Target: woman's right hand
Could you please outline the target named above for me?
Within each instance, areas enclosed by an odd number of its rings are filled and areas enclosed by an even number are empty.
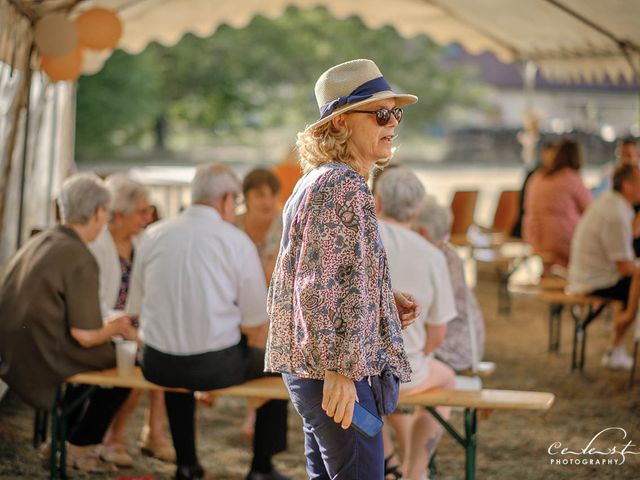
[[[108,319],[106,325],[111,337],[118,335],[123,337],[127,340],[137,340],[136,329],[132,327],[130,317],[127,315],[124,315]]]
[[[131,325],[130,317],[126,315],[116,317],[112,317],[104,320],[103,328],[90,330],[74,328],[70,329],[71,336],[83,347],[88,348],[107,343],[111,341],[112,337],[117,336],[121,336],[128,340],[137,340],[137,335],[136,331]]]
[[[343,429],[347,429],[351,425],[354,409],[354,402],[359,401],[354,381],[350,378],[332,371],[327,370],[325,373],[323,392],[322,408],[329,417],[333,418],[336,423],[340,423]]]

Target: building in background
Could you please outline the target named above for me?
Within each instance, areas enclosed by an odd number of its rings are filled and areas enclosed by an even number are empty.
[[[584,146],[586,164],[603,164],[613,157],[616,139],[627,135],[640,136],[638,84],[629,84],[622,79],[616,84],[606,77],[600,81],[588,83],[583,80],[569,84],[547,80],[537,71],[534,86],[528,97],[519,65],[502,63],[492,54],[471,55],[456,44],[447,46],[442,64],[451,67],[468,66],[477,82],[486,85],[487,95],[481,107],[450,112],[450,117],[441,131],[447,138],[448,148],[443,160],[457,162],[513,164],[520,162],[521,146],[517,138],[517,132],[523,128],[523,115],[529,105],[539,120],[540,140],[545,140],[570,134]]]

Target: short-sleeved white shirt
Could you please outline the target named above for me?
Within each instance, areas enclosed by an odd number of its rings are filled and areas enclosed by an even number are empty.
[[[442,325],[454,319],[457,315],[446,259],[442,252],[415,232],[401,226],[381,220],[379,224],[381,236],[388,258],[392,287],[396,290],[413,294],[421,309],[421,315],[413,324],[403,331],[403,338],[406,352],[412,368],[412,381],[407,384],[402,384],[402,389],[411,388],[422,383],[429,374],[430,356],[426,356],[423,351],[427,338],[426,325]]]
[[[606,191],[587,209],[576,229],[572,240],[569,267],[569,285],[568,290],[572,293],[583,294],[615,285],[621,278],[615,263],[621,261],[634,261],[632,222],[634,217],[634,211],[621,194],[615,191]]]
[[[244,232],[222,219],[216,210],[208,206],[192,205],[176,218],[154,224],[145,233],[136,251],[127,307],[130,314],[140,314],[141,336],[146,344],[162,352],[177,355],[188,355],[221,350],[237,344],[240,340],[240,326],[252,327],[266,323],[266,287],[261,265],[255,246]]]

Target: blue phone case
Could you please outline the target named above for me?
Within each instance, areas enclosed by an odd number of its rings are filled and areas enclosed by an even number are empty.
[[[383,426],[382,420],[357,402],[354,405],[354,412],[352,420],[352,425],[359,433],[368,438],[373,438],[379,433]]]

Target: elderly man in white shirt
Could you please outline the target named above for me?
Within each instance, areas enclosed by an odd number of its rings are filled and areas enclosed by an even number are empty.
[[[602,362],[604,366],[613,369],[630,369],[633,362],[623,346],[624,335],[636,316],[640,294],[640,267],[636,260],[632,244],[634,236],[633,227],[635,214],[632,206],[640,203],[640,168],[633,165],[625,164],[616,169],[613,176],[613,189],[602,194],[586,211],[577,227],[572,241],[569,268],[569,284],[568,289],[571,293],[590,294],[621,301],[625,308],[615,314],[611,349],[604,356]]]
[[[455,384],[455,375],[452,369],[432,356],[445,337],[448,323],[457,316],[452,288],[445,256],[440,250],[411,229],[426,193],[419,179],[408,168],[394,167],[382,173],[376,183],[374,194],[378,210],[380,234],[387,254],[391,279],[394,288],[412,294],[422,311],[417,320],[403,332],[403,339],[412,370],[411,382],[401,385],[401,391],[408,394],[421,392],[436,387],[453,388]],[[437,445],[442,432],[440,425],[426,410],[418,410],[408,426],[404,415],[392,415],[390,421],[396,430],[399,441],[406,445],[404,449],[403,478],[416,480],[424,478],[429,460]],[[398,469],[393,467],[394,460],[386,440],[385,471],[396,475]],[[439,408],[440,414],[447,418],[449,410]]]
[[[192,205],[176,218],[155,224],[146,232],[136,252],[133,277],[128,306],[129,314],[140,314],[141,335],[144,345],[142,369],[147,379],[163,386],[184,388],[194,391],[206,391],[241,383],[263,375],[264,350],[248,346],[243,333],[251,344],[264,344],[267,332],[266,311],[266,286],[258,254],[254,245],[246,234],[234,226],[236,198],[240,192],[240,183],[231,170],[222,165],[212,164],[198,167],[192,183]],[[273,467],[270,457],[286,448],[286,401],[270,401],[257,410],[253,461],[247,480],[278,480],[286,478]],[[171,431],[177,456],[176,479],[203,478],[204,472],[196,455],[194,422],[195,402],[192,394],[166,392],[165,397]]]

